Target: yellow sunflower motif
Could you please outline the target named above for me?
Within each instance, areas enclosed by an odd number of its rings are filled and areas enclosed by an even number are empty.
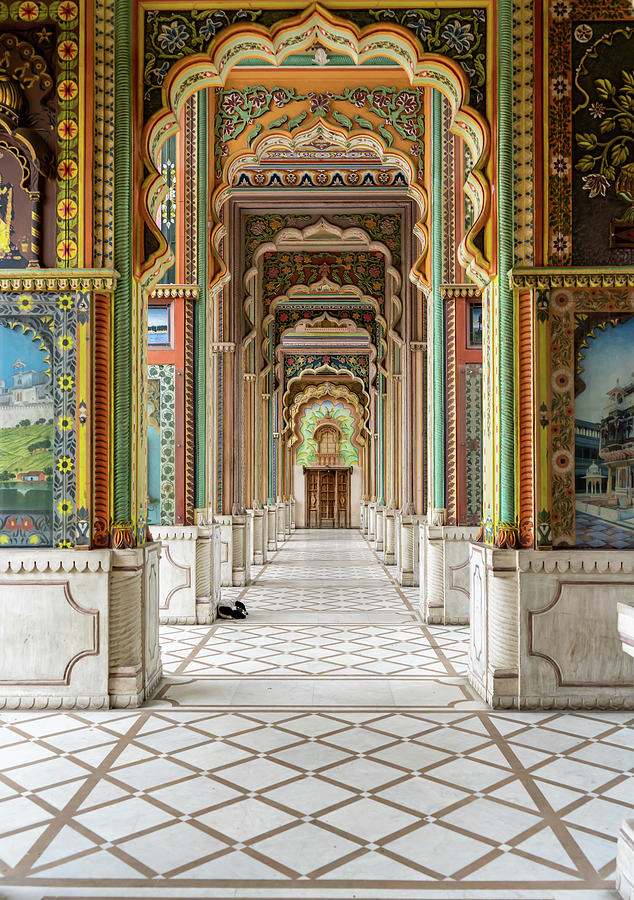
[[[58,425],[60,429],[64,430],[68,430],[72,427],[73,423],[73,419],[71,417],[64,415],[58,421]]]
[[[62,294],[64,295],[60,295],[57,301],[58,307],[63,310],[67,311],[71,309],[73,304],[73,301],[71,296],[67,294]]]
[[[68,515],[72,510],[72,504],[67,500],[62,500],[58,503],[57,508],[58,512],[62,515]]]
[[[73,462],[71,458],[64,456],[57,461],[57,467],[59,471],[63,473],[67,473],[71,471],[73,466]]]
[[[72,545],[70,541],[66,540],[65,540],[58,542],[58,546],[57,544],[58,549],[72,549]]]
[[[61,390],[67,391],[72,389],[74,385],[74,379],[71,375],[63,375],[59,376],[58,381],[58,385]]]
[[[21,311],[27,312],[32,308],[33,304],[32,300],[30,296],[25,294],[26,295],[21,295],[18,299],[18,305]]]
[[[68,335],[61,335],[58,339],[58,345],[62,351],[70,350],[73,346],[74,342],[72,336]]]

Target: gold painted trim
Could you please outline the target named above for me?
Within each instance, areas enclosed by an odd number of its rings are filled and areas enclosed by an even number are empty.
[[[624,267],[607,267],[600,269],[584,267],[558,268],[514,268],[509,274],[509,283],[512,288],[536,288],[541,289],[562,288],[584,288],[591,287],[614,288],[634,287],[634,268]]]
[[[0,291],[50,291],[63,290],[104,291],[111,292],[115,290],[116,283],[119,277],[119,273],[112,269],[32,269],[16,271],[15,269],[0,269]]]

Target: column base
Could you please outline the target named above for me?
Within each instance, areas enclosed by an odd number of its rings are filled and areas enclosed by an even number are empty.
[[[383,560],[385,564],[391,566],[396,564],[396,547],[395,524],[395,510],[389,507],[385,509],[384,516],[385,522],[384,545]]]
[[[164,624],[211,624],[216,617],[219,594],[219,570],[214,565],[215,555],[215,544],[220,541],[219,526],[198,524],[194,526],[154,526],[152,530],[154,538],[162,543],[160,571],[160,595],[159,610],[160,622]]]
[[[418,521],[414,516],[398,515],[399,538],[398,542],[399,550],[397,557],[397,579],[400,585],[410,587],[416,584],[417,557],[419,552],[419,543],[416,539],[418,532]]]
[[[260,566],[267,562],[267,516],[266,509],[260,508],[246,511],[253,517],[252,546],[251,563]]]
[[[420,586],[420,611],[424,621],[428,624],[451,625],[469,624],[469,559],[471,542],[477,537],[478,528],[466,526],[435,526],[421,521],[419,534]]]
[[[377,504],[375,514],[375,538],[373,544],[373,549],[380,554],[384,551],[384,537],[385,517],[384,519],[385,508]]]
[[[277,539],[277,508],[275,504],[270,504],[266,506],[267,524],[267,549],[268,553],[274,553],[278,550]]]
[[[0,554],[0,628],[3,638],[3,653],[0,659],[0,708],[21,709],[87,709],[136,707],[151,697],[162,677],[158,624],[160,544],[151,543],[135,549],[78,551],[66,550],[17,550]]]
[[[631,658],[623,653],[617,629],[618,602],[631,605],[634,580],[634,551],[555,550],[551,551],[500,550],[473,543],[470,562],[471,625],[469,659],[469,679],[473,687],[492,707],[542,709],[634,709],[634,683]]]

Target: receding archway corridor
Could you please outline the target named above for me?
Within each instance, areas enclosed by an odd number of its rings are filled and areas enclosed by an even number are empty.
[[[474,696],[465,681],[467,628],[424,626],[417,615],[413,590],[399,588],[357,532],[297,531],[246,589],[231,589],[251,610],[247,621],[162,628],[166,684],[144,709],[127,711],[4,714],[0,731],[0,862],[4,876],[2,897],[81,896],[299,898],[477,898],[614,897],[615,822],[634,811],[633,713],[493,712]]]

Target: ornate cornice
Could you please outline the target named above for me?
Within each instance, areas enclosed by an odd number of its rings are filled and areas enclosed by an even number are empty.
[[[482,295],[482,287],[472,284],[440,284],[440,294],[442,299],[480,299]]]
[[[200,294],[200,289],[198,285],[170,285],[165,284],[158,285],[150,292],[149,297],[152,300],[157,299],[161,300],[170,299],[198,300]]]
[[[0,269],[0,291],[99,291],[114,292],[120,274],[113,269],[47,269],[32,268],[24,270]]]
[[[542,289],[565,288],[615,288],[634,287],[634,268],[626,267],[605,267],[600,269],[585,267],[555,268],[525,268],[519,267],[511,270],[509,274],[509,283],[512,288],[533,288]]]

